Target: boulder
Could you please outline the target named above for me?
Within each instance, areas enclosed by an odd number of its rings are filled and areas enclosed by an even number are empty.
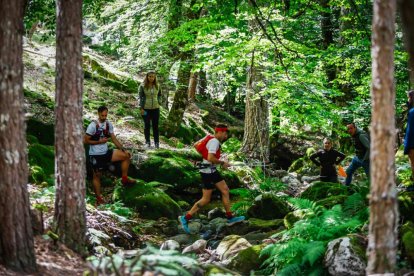
[[[362,239],[354,235],[349,235],[349,236],[336,239],[330,242],[329,243],[325,254],[324,261],[324,265],[327,269],[330,275],[341,276],[354,276],[365,275],[366,262],[365,251],[365,241]]]
[[[228,268],[239,272],[243,275],[250,275],[250,271],[254,271],[259,269],[264,260],[260,257],[260,253],[264,246],[265,245],[254,245],[256,246],[252,246],[240,251],[231,261],[228,266]]]
[[[115,200],[120,200],[124,202],[126,206],[135,209],[140,215],[140,217],[150,219],[157,219],[161,217],[165,217],[173,219],[176,219],[181,212],[179,205],[168,195],[163,191],[142,181],[138,180],[136,184],[131,187],[125,188],[118,185],[115,190],[113,196]]]
[[[160,250],[177,250],[180,248],[180,244],[177,241],[173,240],[167,240],[163,242],[160,248]]]
[[[248,209],[247,213],[249,217],[264,219],[268,220],[277,219],[281,219],[290,211],[287,202],[276,196],[270,193],[264,193],[255,198],[253,205]]]
[[[205,251],[207,243],[207,241],[203,239],[201,239],[196,241],[191,245],[186,247],[182,252],[183,254],[188,253],[194,253],[199,254]]]
[[[235,256],[241,251],[252,246],[247,240],[237,235],[229,235],[224,238],[217,247],[216,252],[218,254],[219,258],[223,263],[224,264],[228,264],[234,256]]]
[[[407,258],[410,263],[414,265],[414,223],[410,221],[409,221],[403,225],[401,229],[401,234],[402,238],[401,239],[403,246],[404,250],[404,254]]]

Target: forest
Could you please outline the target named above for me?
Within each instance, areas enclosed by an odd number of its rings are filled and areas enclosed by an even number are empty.
[[[0,0],[0,275],[290,275],[413,275],[414,267],[414,0],[167,0]]]

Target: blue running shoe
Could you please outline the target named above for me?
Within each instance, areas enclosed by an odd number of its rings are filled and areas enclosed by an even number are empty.
[[[185,218],[185,216],[179,216],[178,219],[181,224],[182,227],[184,231],[188,234],[190,234],[190,230],[188,226],[188,222]]]
[[[245,217],[243,216],[239,216],[237,217],[233,217],[229,219],[227,219],[227,225],[229,225],[229,226],[234,224],[245,220]]]

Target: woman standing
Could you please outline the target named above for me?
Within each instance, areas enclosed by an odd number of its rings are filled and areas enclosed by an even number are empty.
[[[139,103],[141,114],[144,120],[144,132],[146,143],[146,147],[149,148],[151,147],[150,134],[151,122],[153,131],[154,143],[155,148],[159,148],[159,132],[158,128],[160,111],[160,104],[161,90],[157,82],[156,75],[154,71],[149,71],[146,75],[144,80],[139,89]]]
[[[336,166],[342,162],[346,155],[332,148],[332,142],[329,138],[325,138],[323,142],[324,144],[324,148],[315,153],[310,156],[310,160],[317,165],[320,166],[320,181],[324,182],[328,182],[337,183],[338,181]]]

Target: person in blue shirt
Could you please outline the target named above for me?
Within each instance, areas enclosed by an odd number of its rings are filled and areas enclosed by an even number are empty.
[[[408,156],[410,161],[412,173],[411,179],[413,179],[414,173],[414,90],[411,90],[407,92],[408,101],[407,102],[408,111],[407,124],[404,141],[404,154]]]

